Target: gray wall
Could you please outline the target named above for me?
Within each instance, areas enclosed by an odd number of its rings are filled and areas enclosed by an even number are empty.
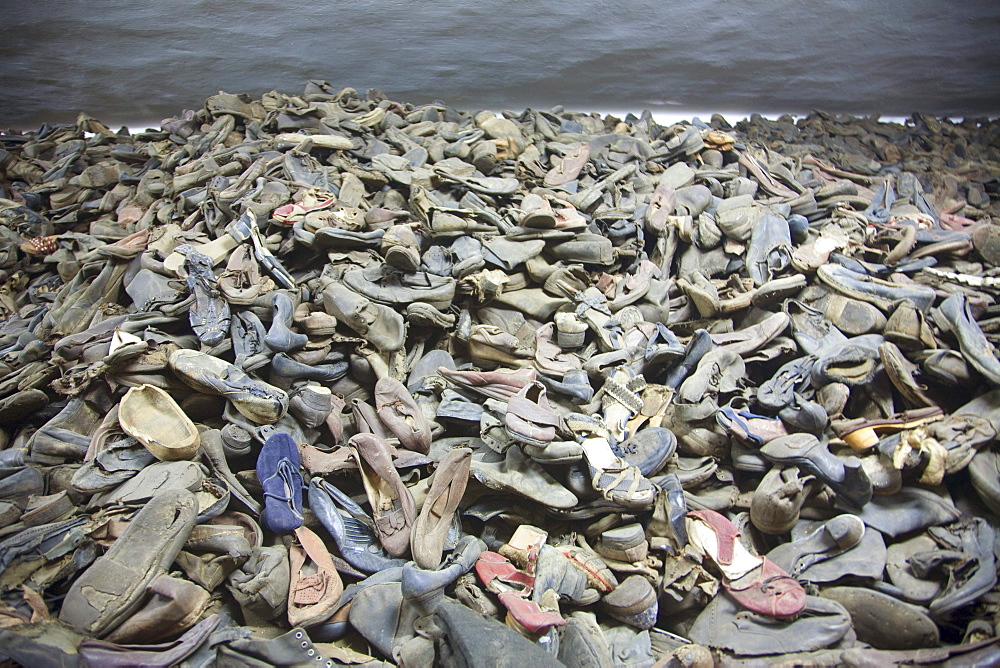
[[[258,94],[274,89],[298,93],[307,78],[326,79],[338,87],[378,88],[400,102],[426,102],[436,98],[461,108],[546,108],[556,104],[583,110],[723,111],[728,113],[834,111],[907,115],[914,110],[941,115],[996,115],[1000,110],[1000,3],[995,0],[794,0],[636,1],[609,0],[435,1],[381,0],[283,1],[170,0],[155,2],[108,0],[0,0],[0,126],[29,127],[46,122],[71,120],[80,109],[111,123],[148,123],[197,105],[217,90]]]

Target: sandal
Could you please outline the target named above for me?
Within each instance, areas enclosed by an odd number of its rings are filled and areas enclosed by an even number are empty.
[[[886,419],[870,420],[861,419],[853,420],[835,421],[832,426],[837,435],[842,439],[855,451],[864,451],[879,444],[879,434],[890,433],[895,433],[920,426],[930,422],[941,420],[944,416],[942,410],[935,406],[904,411]]]
[[[530,598],[534,588],[535,577],[518,570],[504,555],[484,550],[475,564],[476,573],[489,591],[497,595],[500,601],[508,611],[508,617],[522,627],[532,634],[544,633],[549,627],[565,625],[566,621],[558,613],[544,610]]]
[[[688,512],[686,523],[690,543],[715,563],[722,575],[722,584],[732,597],[746,609],[759,614],[780,618],[796,615],[804,609],[806,602],[806,595],[802,586],[769,558],[756,556],[750,553],[737,538],[740,533],[730,521],[715,511],[703,510]]]
[[[640,509],[648,509],[655,501],[657,488],[644,477],[636,466],[631,465],[623,458],[616,456],[610,446],[607,435],[607,431],[600,419],[595,416],[592,420],[597,423],[596,427],[589,428],[581,419],[567,420],[567,426],[576,433],[581,440],[585,462],[590,476],[593,489],[598,492],[608,501],[627,508]]]
[[[211,259],[187,245],[178,246],[177,251],[184,255],[185,259],[184,265],[187,272],[185,281],[188,289],[194,297],[194,303],[189,310],[189,321],[193,330],[201,342],[207,346],[214,346],[222,342],[229,333],[231,314],[229,303],[222,297],[212,270]]]
[[[337,201],[336,197],[331,193],[315,189],[310,189],[305,194],[302,199],[294,203],[279,207],[272,212],[272,220],[279,223],[290,226],[308,213],[330,207]]]
[[[628,421],[634,416],[640,413],[643,407],[642,393],[646,386],[646,382],[643,376],[638,374],[629,366],[623,364],[616,367],[607,379],[598,394],[601,398],[604,421],[615,441],[620,442],[629,439]]]
[[[762,447],[769,441],[780,436],[784,436],[788,433],[781,419],[756,414],[746,410],[737,410],[730,405],[720,408],[716,415],[717,422],[733,436],[743,443],[758,448]]]

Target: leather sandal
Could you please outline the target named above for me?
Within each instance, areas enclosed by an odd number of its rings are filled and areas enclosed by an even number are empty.
[[[802,586],[767,557],[752,556],[738,539],[740,533],[730,521],[715,511],[701,510],[688,512],[686,524],[690,542],[714,563],[722,575],[723,586],[735,600],[747,609],[757,613],[778,618],[791,617],[802,611],[806,602],[806,595]]]

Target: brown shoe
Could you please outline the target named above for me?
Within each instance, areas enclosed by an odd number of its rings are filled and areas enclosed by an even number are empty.
[[[230,256],[226,269],[218,278],[219,289],[225,300],[231,304],[240,305],[250,305],[262,294],[275,290],[275,283],[269,277],[261,275],[259,264],[254,257],[251,247],[244,244],[236,248]]]
[[[197,621],[208,604],[211,596],[209,592],[196,584],[182,579],[161,575],[150,583],[146,590],[148,597],[147,603],[107,637],[108,641],[121,644],[128,643],[150,644],[180,635]]]
[[[327,620],[339,602],[344,589],[342,580],[323,541],[315,533],[304,527],[294,530],[300,545],[292,545],[289,550],[290,570],[290,579],[287,614],[290,625],[294,627],[306,627],[315,625]]]
[[[372,511],[376,534],[384,547],[392,556],[400,557],[408,552],[412,527],[416,516],[414,500],[409,490],[403,483],[392,461],[390,444],[373,434],[363,434],[354,435],[348,442],[361,472],[364,486]]]
[[[424,454],[429,452],[432,438],[430,424],[406,387],[399,381],[390,377],[379,379],[375,387],[375,400],[378,416],[398,439],[403,447]]]
[[[457,508],[465,492],[470,473],[472,449],[467,448],[460,448],[448,451],[433,474],[429,493],[414,524],[411,536],[411,550],[414,561],[423,569],[435,569],[440,565],[444,541],[453,522]]]

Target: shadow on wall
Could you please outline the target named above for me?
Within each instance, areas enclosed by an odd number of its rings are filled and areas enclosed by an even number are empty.
[[[337,87],[377,88],[398,101],[422,103],[437,99],[460,108],[568,107],[676,112],[710,109],[800,113],[819,108],[834,111],[907,115],[914,110],[941,115],[995,115],[1000,109],[999,41],[1000,3],[910,0],[902,5],[861,0],[676,1],[538,0],[530,2],[339,0],[330,3],[184,0],[147,5],[110,0],[79,2],[37,0],[0,7],[0,91],[3,101],[0,125],[22,127],[73,119],[81,109],[108,122],[152,122],[198,104],[219,89],[258,95],[272,89],[297,93],[308,78],[325,79]]]

